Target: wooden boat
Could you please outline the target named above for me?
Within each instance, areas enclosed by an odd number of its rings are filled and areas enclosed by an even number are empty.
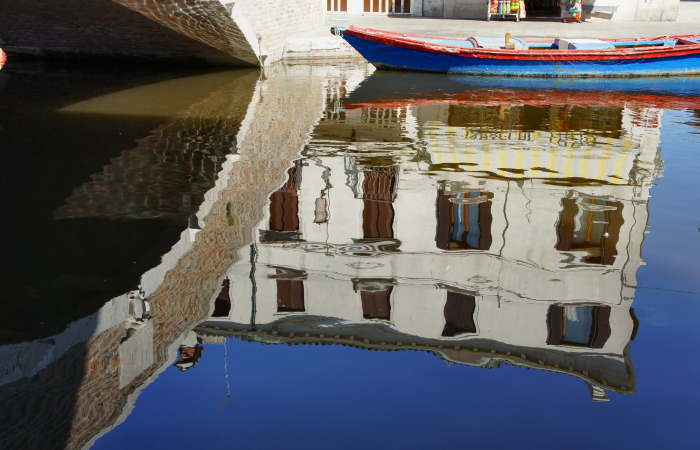
[[[5,53],[0,47],[0,70],[4,67],[7,58]]]
[[[387,69],[479,75],[555,77],[626,77],[700,74],[700,35],[661,36],[641,39],[564,39],[536,40],[485,38],[454,39],[412,35],[351,26],[341,30],[332,30],[337,34],[341,34],[345,40],[378,69]]]

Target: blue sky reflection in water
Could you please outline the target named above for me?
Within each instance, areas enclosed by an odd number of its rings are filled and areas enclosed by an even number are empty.
[[[255,71],[163,75],[148,70],[125,77],[83,69],[4,72],[6,100],[0,108],[0,131],[17,172],[6,181],[17,219],[3,224],[14,238],[4,284],[17,300],[0,326],[0,401],[0,447],[62,446],[105,448],[445,448],[459,446],[482,448],[696,448],[694,425],[700,409],[694,383],[700,373],[696,362],[700,241],[697,180],[700,137],[700,88],[695,79],[606,81],[594,80],[537,80],[535,90],[524,81],[373,72],[366,66],[315,66],[278,66],[261,79]],[[140,282],[153,309],[149,317],[134,289]],[[19,208],[22,198],[35,198],[36,209]],[[65,80],[83,78],[79,90]],[[95,152],[94,140],[106,143]]]
[[[489,369],[450,364],[431,354],[413,351],[370,351],[342,346],[266,345],[228,338],[227,345],[231,397],[225,402],[224,345],[205,345],[200,364],[183,374],[171,366],[142,394],[128,421],[97,442],[96,448],[121,448],[147,442],[151,447],[264,448],[449,448],[458,444],[477,448],[558,448],[565,444],[566,448],[694,448],[697,443],[694,431],[700,397],[693,384],[700,374],[700,364],[695,357],[698,342],[697,317],[700,312],[699,275],[695,259],[700,250],[700,214],[696,208],[700,195],[695,179],[700,170],[698,112],[664,110],[661,126],[661,151],[663,174],[651,191],[648,234],[644,238],[643,257],[646,262],[637,273],[639,285],[633,306],[641,327],[631,347],[637,394],[627,395],[610,394],[611,403],[592,403],[585,384],[574,377],[502,364]]]

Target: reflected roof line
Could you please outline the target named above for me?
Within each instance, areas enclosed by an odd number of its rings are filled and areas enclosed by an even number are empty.
[[[556,350],[546,350],[517,346],[480,338],[469,338],[457,340],[439,340],[404,334],[388,327],[382,323],[359,324],[355,323],[345,323],[340,327],[332,328],[329,322],[342,322],[333,318],[292,315],[269,324],[258,325],[252,330],[249,325],[234,324],[229,322],[210,320],[202,323],[195,328],[195,332],[204,337],[233,337],[270,345],[338,345],[368,350],[393,351],[420,351],[433,354],[448,362],[469,366],[489,368],[500,362],[515,366],[565,374],[576,377],[589,384],[621,394],[636,394],[636,381],[628,344],[625,348],[622,359],[617,355],[591,354],[580,353],[572,354]],[[600,369],[605,361],[624,366],[626,376],[617,382],[604,378],[605,370],[601,369],[599,375],[592,367]],[[317,326],[322,322],[331,331],[321,332],[324,328]],[[377,334],[390,332],[390,336],[385,334],[383,341]],[[585,364],[589,361],[595,361],[600,364]]]

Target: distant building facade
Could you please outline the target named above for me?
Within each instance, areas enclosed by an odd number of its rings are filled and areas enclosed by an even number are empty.
[[[326,11],[332,13],[410,15],[414,16],[433,17],[479,19],[486,19],[489,1],[485,0],[324,0],[326,4]],[[680,0],[654,0],[647,2],[639,2],[635,0],[583,0],[584,17],[593,15],[614,20],[663,21],[676,21]],[[526,0],[525,4],[528,17],[559,17],[564,3],[558,0]]]

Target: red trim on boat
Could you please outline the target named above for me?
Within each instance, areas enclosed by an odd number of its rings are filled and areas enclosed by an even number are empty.
[[[417,41],[410,38],[447,39],[445,38],[413,35],[407,35],[393,32],[350,26],[344,33],[359,38],[387,45],[420,51],[476,58],[508,60],[539,61],[624,60],[672,57],[682,56],[700,53],[700,43],[687,44],[665,47],[651,47],[622,49],[578,50],[541,49],[531,50],[494,49],[463,47]],[[681,35],[677,36],[664,36],[663,39],[678,39],[689,43],[691,39],[699,39],[700,35]],[[606,42],[630,42],[636,39],[607,39]]]

